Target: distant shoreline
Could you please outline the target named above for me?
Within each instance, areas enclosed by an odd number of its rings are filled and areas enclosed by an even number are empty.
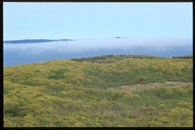
[[[61,39],[57,40],[45,39],[26,39],[22,40],[7,40],[2,42],[5,43],[35,43],[48,42],[61,41],[73,41],[73,39]]]

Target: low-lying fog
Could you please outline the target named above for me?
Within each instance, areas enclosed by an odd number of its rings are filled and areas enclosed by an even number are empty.
[[[84,57],[90,57],[110,54],[117,55],[121,54],[144,55],[159,56],[164,57],[175,56],[179,56],[192,55],[193,50],[192,47],[192,39],[164,39],[143,39],[121,38],[115,38],[111,39],[91,39],[85,40],[63,41],[46,42],[36,43],[4,43],[4,66],[13,65],[28,64],[37,62],[41,62],[51,60],[57,60],[77,58]]]

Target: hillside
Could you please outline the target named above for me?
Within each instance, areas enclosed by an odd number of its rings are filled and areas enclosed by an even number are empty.
[[[192,59],[193,57],[193,55],[188,55],[190,56],[184,56],[174,57],[172,58],[183,59]]]
[[[109,63],[113,63],[117,61],[118,60],[122,60],[137,59],[161,59],[161,57],[152,56],[140,55],[105,55],[101,56],[93,57],[84,58],[72,59],[72,60],[81,62],[84,61],[96,63],[102,63],[104,64]]]
[[[192,58],[186,59],[177,58],[170,59],[148,56],[122,55],[118,56],[109,55],[105,56],[67,60],[57,60],[31,64],[11,66],[4,67],[4,127],[193,127],[193,122],[193,62]]]
[[[25,43],[37,43],[48,42],[61,41],[74,41],[71,39],[61,39],[57,40],[43,39],[26,39],[24,40],[12,40],[4,41],[4,43],[13,43],[11,44],[22,43],[22,44]]]

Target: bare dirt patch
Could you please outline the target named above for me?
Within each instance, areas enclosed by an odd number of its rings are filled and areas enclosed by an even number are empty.
[[[168,87],[170,86],[183,87],[187,85],[194,84],[190,82],[166,82],[164,83],[152,83],[144,84],[128,85],[116,87],[108,88],[110,90],[124,90],[135,91],[149,88],[160,87]]]

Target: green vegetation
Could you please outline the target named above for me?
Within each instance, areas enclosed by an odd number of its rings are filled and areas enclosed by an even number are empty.
[[[190,56],[184,56],[174,57],[172,58],[183,59],[189,59],[193,58],[193,55],[188,55]]]
[[[70,60],[62,60],[50,61],[25,65],[21,65],[4,67],[4,87],[3,91],[4,99],[4,127],[193,127],[193,121],[193,59],[187,59],[177,58],[170,59],[148,56],[136,56],[126,55],[115,56],[110,55],[98,57],[76,59]],[[131,88],[132,85],[134,90],[130,89],[122,89],[124,85]],[[178,84],[166,85],[167,82],[177,82]],[[178,85],[184,82],[189,83],[182,86]],[[152,87],[150,83],[156,83]],[[157,86],[159,82],[162,86]],[[142,86],[136,88],[135,85]]]
[[[96,63],[101,63],[105,64],[108,63],[112,63],[116,61],[116,60],[133,59],[158,59],[156,58],[160,59],[161,57],[150,56],[142,55],[105,55],[101,56],[95,57],[84,58],[74,59],[72,60],[81,62],[84,61]]]

